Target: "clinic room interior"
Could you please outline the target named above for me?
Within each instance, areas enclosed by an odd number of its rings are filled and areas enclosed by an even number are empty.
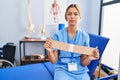
[[[81,58],[81,55],[91,55],[87,53],[91,53],[94,57],[98,55],[98,59],[93,59],[86,67],[89,69],[88,74],[90,79],[87,80],[120,80],[120,39],[119,35],[120,33],[119,29],[120,25],[120,0],[0,0],[0,80],[84,80],[84,78],[79,79],[75,78],[68,78],[61,77],[61,79],[58,79],[54,77],[58,76],[56,70],[56,63],[58,67],[59,61],[59,56],[61,56],[59,53],[65,50],[66,53],[73,53],[78,52]],[[55,36],[54,35],[58,32],[58,33],[63,31],[62,30],[68,29],[70,24],[69,21],[69,14],[66,13],[66,8],[71,4],[78,5],[80,8],[80,19],[78,22],[77,29],[83,30],[89,37],[89,46],[83,45],[78,46],[74,44],[65,43],[59,42],[63,39],[61,39],[57,41],[51,40],[53,39],[57,40]],[[55,59],[53,59],[49,58],[52,54],[46,45],[49,44],[46,42],[51,42],[52,46],[53,53],[58,50],[58,61],[54,62],[50,61]],[[99,54],[95,55],[96,51]],[[61,33],[61,34],[65,35],[67,34]],[[79,12],[79,10],[75,9]],[[57,34],[59,38],[59,34]],[[76,17],[77,15],[74,14]],[[56,56],[55,58],[56,61]]]

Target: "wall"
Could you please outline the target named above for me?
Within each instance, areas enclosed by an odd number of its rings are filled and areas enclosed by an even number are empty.
[[[19,40],[29,35],[26,29],[27,21],[28,23],[27,14],[27,0],[0,0],[0,47],[1,47],[8,42],[14,42],[16,46],[16,56],[15,58],[18,62],[19,60]],[[97,34],[98,33],[99,13],[100,0],[71,0],[67,0],[66,3],[67,6],[72,3],[76,3],[81,7],[82,13],[82,19],[79,25],[81,26],[79,27],[88,32]],[[35,30],[36,30],[35,34],[31,35],[34,37],[40,37],[40,32],[41,28],[43,25],[42,21],[43,15],[43,5],[44,7],[43,1],[45,0],[31,0],[31,8],[32,14],[31,12],[33,23],[35,26]],[[38,46],[40,45],[38,44],[34,44]],[[31,48],[34,45],[30,45]],[[37,47],[37,51],[39,48],[40,47]]]
[[[88,10],[88,14],[87,12],[88,18],[88,28],[89,32],[94,34],[98,34],[99,28],[99,21],[100,13],[99,15],[100,11],[100,1],[102,0],[93,0],[89,1],[88,7],[89,5]]]

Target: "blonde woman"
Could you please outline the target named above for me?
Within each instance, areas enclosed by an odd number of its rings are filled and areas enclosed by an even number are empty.
[[[90,55],[92,56],[79,54],[72,52],[68,52],[60,50],[54,49],[52,47],[51,39],[47,39],[46,44],[45,42],[44,46],[48,52],[48,54],[49,58],[52,63],[55,63],[55,69],[54,80],[90,80],[90,78],[88,74],[89,69],[88,71],[87,65],[91,62],[91,60],[99,59],[99,55],[96,51],[95,55]],[[75,4],[71,4],[71,6],[70,4],[66,10],[65,14],[65,18],[68,23],[68,26],[65,28],[61,30],[54,34],[53,38],[52,39],[62,42],[73,44],[84,46],[89,46],[89,35],[84,31],[80,29],[78,29],[78,23],[81,18],[81,13],[79,7]]]

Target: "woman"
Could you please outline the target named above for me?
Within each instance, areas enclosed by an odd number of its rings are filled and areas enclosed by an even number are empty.
[[[90,80],[89,76],[87,72],[89,71],[87,67],[87,66],[91,61],[92,60],[98,59],[99,58],[99,54],[97,52],[92,55],[85,55],[79,54],[72,52],[68,52],[60,50],[54,49],[52,47],[51,39],[47,39],[46,44],[45,42],[44,46],[48,52],[48,54],[49,58],[52,63],[55,63],[55,69],[54,80]],[[53,38],[52,39],[62,42],[84,46],[89,46],[89,35],[85,32],[81,30],[78,30],[78,23],[81,18],[80,11],[79,7],[75,4],[71,4],[66,10],[65,14],[65,18],[68,23],[68,27],[61,30],[54,34]]]

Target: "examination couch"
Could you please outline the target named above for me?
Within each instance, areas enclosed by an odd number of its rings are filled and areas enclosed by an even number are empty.
[[[43,63],[29,64],[27,65],[19,66],[11,68],[1,69],[0,70],[0,80],[54,80],[54,64],[52,64],[49,62],[45,62]],[[98,47],[100,55],[100,57],[101,58],[103,52],[109,40],[109,39],[104,37],[92,34],[89,34],[90,38],[90,46],[93,47]],[[95,60],[90,63],[90,65],[88,65],[89,70],[90,70],[89,74],[92,79],[92,77],[94,72],[99,63],[99,61],[101,59],[96,60]],[[103,78],[99,78],[95,80],[108,80],[113,77],[113,78],[115,77],[116,79],[117,75],[117,74],[115,75],[111,75]]]

